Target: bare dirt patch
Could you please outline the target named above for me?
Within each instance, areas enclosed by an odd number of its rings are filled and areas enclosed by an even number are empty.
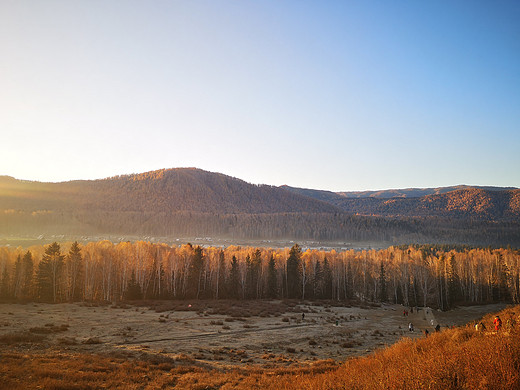
[[[123,304],[35,304],[0,304],[0,351],[37,352],[48,350],[74,353],[79,352],[107,354],[114,356],[131,356],[193,364],[216,368],[239,366],[281,367],[310,364],[318,360],[332,359],[340,362],[351,356],[364,355],[378,348],[392,344],[403,337],[424,337],[422,332],[427,329],[431,332],[438,323],[443,327],[461,324],[480,317],[486,313],[500,309],[499,305],[477,306],[441,313],[429,309],[415,310],[407,316],[402,315],[405,308],[399,305],[382,305],[378,307],[337,306],[330,302],[315,302],[247,301],[218,303],[163,301],[147,306]],[[416,332],[409,332],[408,325],[412,321]]]

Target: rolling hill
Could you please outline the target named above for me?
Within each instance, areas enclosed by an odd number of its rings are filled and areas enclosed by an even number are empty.
[[[44,183],[19,180],[5,176],[0,177],[0,235],[32,234],[99,235],[152,235],[178,237],[208,236],[224,238],[263,239],[286,239],[328,241],[372,241],[392,243],[428,242],[437,243],[504,244],[520,245],[520,190],[472,188],[458,188],[452,191],[437,189],[425,196],[413,197],[411,190],[403,190],[406,196],[386,198],[381,195],[348,197],[344,193],[250,184],[242,180],[194,168],[162,169],[161,170],[97,180]]]
[[[0,208],[6,209],[29,210],[33,211],[47,209],[54,210],[87,209],[120,212],[132,211],[139,212],[173,212],[184,211],[223,214],[232,213],[239,214],[244,213],[251,214],[291,212],[331,213],[341,211],[335,206],[275,187],[266,185],[257,186],[219,173],[212,173],[193,168],[180,168],[157,171],[90,181],[74,181],[58,183],[46,183],[22,181],[5,176],[0,178]]]
[[[347,213],[370,216],[399,217],[434,217],[483,220],[490,221],[520,221],[520,189],[515,189],[492,187],[474,187],[464,186],[424,189],[391,190],[381,191],[350,193],[343,192],[337,193],[325,191],[305,189],[283,186],[288,191],[332,204]]]

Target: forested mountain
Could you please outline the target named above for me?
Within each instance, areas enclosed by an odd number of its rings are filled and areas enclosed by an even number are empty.
[[[335,192],[320,190],[300,188],[287,186],[286,185],[281,187],[283,188],[310,197],[333,203],[334,199],[349,198],[376,198],[380,199],[401,198],[414,198],[447,193],[458,190],[469,189],[480,189],[488,191],[497,191],[514,190],[517,188],[510,187],[476,186],[463,185],[432,188],[418,188],[396,189],[369,191],[363,191]]]
[[[101,210],[112,212],[176,212],[183,211],[220,214],[255,214],[289,212],[332,213],[341,211],[334,206],[298,195],[273,186],[248,184],[244,181],[221,174],[208,172],[192,168],[181,168],[155,171],[139,174],[120,176],[95,181],[76,181],[57,183],[46,183],[21,181],[5,176],[0,179],[0,204],[2,209],[33,210],[43,209],[60,210],[78,209]]]
[[[504,189],[492,187],[470,187],[464,186],[429,189],[390,190],[386,191],[353,193],[337,193],[326,191],[303,189],[284,186],[289,191],[327,202],[340,208],[345,212],[352,214],[392,217],[433,217],[486,220],[487,221],[520,221],[520,189]],[[422,193],[430,193],[423,196],[415,196]]]
[[[18,180],[8,177],[0,177],[0,235],[37,235],[44,234],[77,235],[117,235],[177,237],[197,237],[204,236],[235,239],[281,239],[352,242],[371,241],[394,243],[463,243],[475,245],[520,245],[520,190],[490,190],[470,188],[419,197],[382,199],[374,197],[360,198],[348,198],[343,195],[329,192],[250,184],[232,177],[191,168],[161,170],[98,180],[45,183]]]

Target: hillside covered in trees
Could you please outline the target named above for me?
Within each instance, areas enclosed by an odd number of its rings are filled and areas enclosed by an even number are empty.
[[[64,235],[72,236],[95,235],[118,235],[176,237],[196,237],[203,236],[231,239],[271,240],[276,239],[356,242],[372,241],[396,244],[411,243],[461,243],[473,245],[520,246],[520,190],[512,190],[464,188],[446,192],[439,190],[432,194],[420,197],[383,198],[369,197],[349,198],[339,193],[250,184],[232,177],[191,168],[161,170],[140,174],[113,177],[101,180],[45,183],[18,180],[8,177],[0,177],[0,235]]]
[[[435,217],[494,221],[520,221],[520,189],[507,189],[488,187],[473,187],[463,186],[428,189],[390,190],[353,193],[343,192],[336,193],[325,191],[302,189],[284,186],[289,191],[329,203],[339,208],[344,212],[355,214],[391,217]]]
[[[383,250],[347,251],[339,252],[333,251],[304,250],[296,244],[290,249],[274,249],[231,246],[225,249],[187,245],[173,246],[143,242],[114,244],[108,241],[99,241],[82,246],[77,243],[61,245],[57,243],[34,247],[28,250],[0,248],[0,300],[37,300],[49,302],[63,302],[79,300],[116,301],[128,299],[297,299],[358,300],[372,302],[389,302],[411,306],[427,306],[445,310],[459,304],[479,304],[495,302],[520,302],[520,252],[508,249],[455,249],[426,246],[393,247]]]

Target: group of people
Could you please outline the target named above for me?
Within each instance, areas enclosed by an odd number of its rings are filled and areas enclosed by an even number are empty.
[[[413,307],[410,307],[410,312],[404,308],[403,312],[403,316],[408,318],[409,314],[409,313],[413,314]],[[412,322],[408,323],[408,328],[410,332],[414,332],[415,330],[414,326]],[[439,324],[437,324],[434,328],[436,332],[440,332],[440,328],[441,328]],[[430,332],[426,329],[425,328],[424,333],[425,337],[429,337],[428,336]],[[429,315],[429,310],[425,308],[425,313]],[[431,319],[431,324],[433,328],[434,320],[434,319]],[[416,312],[419,312],[419,308],[416,308]]]
[[[501,331],[502,327],[502,320],[499,315],[496,315],[493,321],[493,324],[495,332],[497,332]],[[516,323],[513,317],[514,313],[509,316],[511,317],[507,319],[506,324],[506,331],[511,331],[514,327]],[[486,330],[486,327],[482,321],[475,323],[475,330],[478,332],[482,332]]]
[[[499,315],[496,315],[493,321],[493,324],[495,332],[499,332],[502,328],[502,321]],[[486,327],[482,321],[477,321],[479,322],[475,322],[475,328],[477,332],[484,332],[486,329]],[[506,321],[506,330],[510,330],[515,326],[515,322],[512,314],[510,318]],[[410,332],[414,332],[415,330],[414,326],[412,322],[408,323],[408,328]],[[435,332],[440,332],[440,327],[439,323],[435,327]],[[403,310],[403,316],[407,317],[409,315],[407,310]],[[424,335],[428,338],[429,332],[426,328],[424,331]],[[431,323],[433,327],[434,321],[432,318]],[[520,315],[519,318],[520,320]]]

